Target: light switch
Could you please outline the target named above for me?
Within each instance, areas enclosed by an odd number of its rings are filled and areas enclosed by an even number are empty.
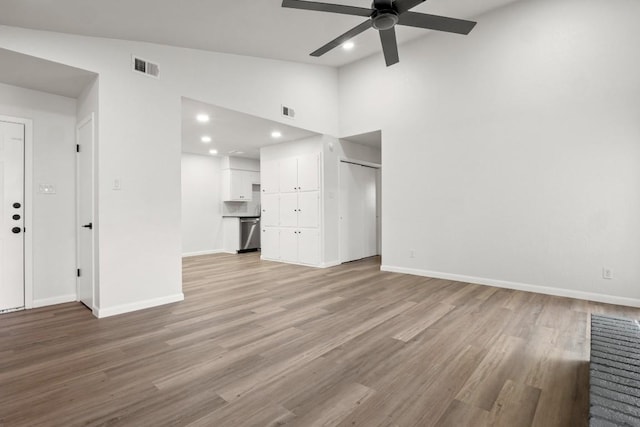
[[[113,184],[113,190],[121,190],[121,183],[120,179],[114,179]]]

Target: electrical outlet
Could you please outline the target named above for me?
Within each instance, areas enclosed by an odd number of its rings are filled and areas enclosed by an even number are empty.
[[[613,270],[609,268],[603,268],[602,273],[604,279],[608,279],[609,280],[613,279]]]
[[[414,250],[410,250],[409,254],[409,258],[415,258],[415,252]]]

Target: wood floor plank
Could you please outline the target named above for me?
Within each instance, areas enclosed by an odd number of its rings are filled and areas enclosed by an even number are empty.
[[[317,269],[259,260],[259,254],[215,254],[183,259],[183,302],[99,320],[80,304],[74,303],[0,315],[0,426],[54,426],[261,426],[292,425],[389,426],[587,426],[588,404],[589,317],[592,312],[640,319],[639,309],[380,271],[380,258],[371,258],[326,269]]]

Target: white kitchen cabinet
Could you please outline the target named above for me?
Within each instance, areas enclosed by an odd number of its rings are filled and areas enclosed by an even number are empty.
[[[292,228],[288,229],[281,229],[280,234],[280,260],[289,262],[316,265],[320,263],[320,235],[319,230],[315,229]]]
[[[281,193],[288,192],[311,191],[319,190],[320,162],[320,154],[295,157],[284,159],[279,162],[279,185]]]
[[[319,223],[320,207],[319,192],[315,191],[313,192],[302,192],[297,194],[298,198],[297,213],[297,227],[318,227]]]
[[[294,227],[298,226],[298,193],[280,193],[280,206],[279,210],[280,216],[280,226],[285,227]]]
[[[252,197],[252,180],[250,171],[228,169],[223,170],[223,201],[240,201],[242,202],[251,201]]]
[[[261,193],[279,193],[279,161],[261,161]]]
[[[294,157],[290,158],[284,159],[279,162],[279,187],[281,193],[290,192],[296,192],[298,189],[298,158]]]
[[[307,192],[303,193],[280,193],[279,208],[280,218],[279,225],[283,227],[319,227],[319,192]]]
[[[320,166],[320,156],[316,154],[317,155],[312,155],[302,156],[297,158],[297,175],[298,173],[297,183],[298,191],[312,191],[319,190]]]
[[[280,230],[277,228],[266,227],[262,227],[261,244],[261,256],[265,259],[278,260],[281,258],[280,253]]]
[[[263,226],[276,226],[280,225],[280,216],[279,195],[276,193],[271,193],[267,194],[263,194],[261,198],[261,222]]]
[[[298,263],[298,237],[297,230],[292,228],[281,228],[280,231],[280,259],[283,261]]]
[[[305,264],[316,265],[320,263],[320,233],[318,229],[298,229],[298,262]]]
[[[224,217],[223,220],[223,247],[225,252],[232,253],[236,253],[240,248],[240,232],[239,217]]]

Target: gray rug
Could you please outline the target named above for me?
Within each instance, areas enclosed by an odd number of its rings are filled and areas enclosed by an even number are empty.
[[[630,426],[640,426],[640,323],[635,320],[598,315],[592,315],[591,322],[590,398],[590,426],[595,427]]]

